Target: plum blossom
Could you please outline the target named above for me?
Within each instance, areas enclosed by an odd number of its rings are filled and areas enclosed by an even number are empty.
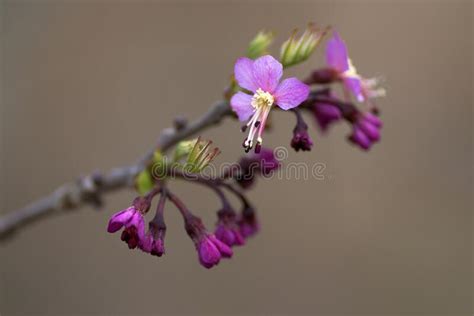
[[[235,78],[240,87],[251,92],[251,95],[241,91],[236,93],[231,99],[230,103],[233,110],[237,115],[240,121],[248,121],[242,130],[249,128],[249,132],[243,143],[246,152],[251,151],[256,137],[255,152],[258,153],[261,149],[263,140],[262,136],[269,113],[273,106],[276,105],[283,110],[288,110],[296,107],[307,99],[310,90],[308,86],[296,78],[289,78],[279,82],[283,74],[283,67],[281,63],[268,54],[259,58],[254,61],[248,58],[243,57],[238,59],[235,64],[234,70]]]

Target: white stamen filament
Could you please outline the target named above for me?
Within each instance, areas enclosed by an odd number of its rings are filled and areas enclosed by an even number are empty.
[[[248,152],[253,146],[253,141],[257,133],[257,142],[260,146],[262,142],[261,136],[269,113],[274,102],[274,97],[268,92],[266,92],[259,88],[255,93],[252,98],[251,104],[255,109],[254,113],[251,118],[245,126],[250,126],[250,129],[248,135],[243,144]]]

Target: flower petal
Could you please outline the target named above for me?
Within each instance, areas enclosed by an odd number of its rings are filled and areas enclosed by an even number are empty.
[[[359,121],[357,125],[366,135],[371,141],[376,142],[380,140],[380,132],[378,127],[374,125],[369,121],[365,119]]]
[[[339,36],[338,32],[334,31],[333,36],[327,43],[326,52],[326,61],[328,65],[340,72],[343,72],[349,69],[348,56],[347,48],[343,40]]]
[[[219,251],[222,256],[223,257],[228,258],[232,257],[233,253],[232,249],[228,246],[222,242],[213,235],[211,235],[208,237],[210,241],[212,241]]]
[[[254,78],[254,61],[250,59],[245,57],[240,57],[236,62],[234,68],[234,72],[235,78],[237,82],[241,87],[250,91],[255,92],[258,88],[258,87]]]
[[[146,234],[143,239],[140,240],[139,243],[138,247],[143,251],[147,253],[150,253],[152,248],[153,239],[151,235],[152,234]]]
[[[209,269],[210,268],[218,264],[221,258],[221,254],[219,250],[213,242],[212,242],[206,237],[204,240],[199,243],[198,248],[198,252],[200,263],[205,267]]]
[[[126,227],[135,227],[136,231],[139,241],[145,240],[145,223],[143,215],[139,212],[135,212],[129,222],[126,223]]]
[[[344,78],[344,85],[346,88],[348,90],[354,95],[359,102],[364,102],[365,98],[362,91],[361,79],[357,77],[346,77],[348,78]]]
[[[330,104],[320,103],[316,103],[313,107],[313,112],[319,127],[322,131],[326,131],[332,123],[336,122],[342,118],[342,114],[340,110],[335,106]]]
[[[281,78],[283,74],[283,68],[282,64],[270,55],[265,55],[255,60],[253,67],[253,73],[257,87],[267,92],[273,93],[277,87],[278,83]]]
[[[373,114],[368,112],[369,113],[365,113],[364,118],[372,124],[379,128],[381,128],[383,126],[383,122],[380,119],[380,118]]]
[[[238,117],[240,121],[244,121],[248,120],[251,115],[253,114],[254,110],[253,106],[251,104],[252,96],[242,92],[237,92],[231,99],[230,103],[233,110],[238,116]]]
[[[117,213],[112,216],[108,224],[108,226],[107,231],[110,233],[114,233],[122,228],[133,216],[135,212],[135,208],[131,207]]]
[[[309,87],[296,78],[290,78],[283,80],[274,92],[275,102],[280,108],[284,110],[288,110],[297,106],[307,99],[310,91]]]
[[[360,128],[356,127],[354,127],[352,135],[350,136],[350,140],[361,148],[365,150],[369,150],[372,144],[372,143],[368,137]]]

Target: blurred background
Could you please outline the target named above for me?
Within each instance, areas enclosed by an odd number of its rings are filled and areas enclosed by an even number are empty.
[[[216,268],[208,271],[199,266],[193,245],[184,232],[180,216],[171,206],[167,212],[167,254],[160,259],[128,250],[118,237],[105,232],[110,215],[128,205],[135,194],[129,190],[107,195],[105,208],[99,211],[89,208],[33,224],[0,247],[0,315],[118,315],[436,315],[472,315],[472,161],[472,25],[473,1],[382,1],[234,2],[80,1],[8,1],[1,3],[2,74],[0,212],[4,214],[47,194],[64,182],[89,173],[131,163],[155,143],[161,129],[170,125],[178,113],[194,119],[221,97],[236,58],[244,54],[249,40],[261,29],[274,30],[277,36],[272,52],[278,54],[278,48],[295,27],[304,28],[308,21],[336,27],[346,41],[353,60],[363,75],[384,75],[388,97],[379,102],[384,122],[383,139],[367,154],[345,142],[350,127],[341,123],[324,136],[310,123],[315,146],[310,153],[290,153],[287,162],[325,163],[324,180],[260,180],[250,195],[260,214],[263,231]],[[213,139],[223,152],[217,162],[233,161],[242,154],[242,137],[238,122],[228,119],[220,127],[206,131],[203,136]],[[219,201],[204,188],[175,182],[174,189],[212,227]],[[295,117],[279,112],[273,118],[275,129],[264,138],[267,146],[289,145]],[[324,43],[311,60],[285,74],[303,77],[323,63]]]

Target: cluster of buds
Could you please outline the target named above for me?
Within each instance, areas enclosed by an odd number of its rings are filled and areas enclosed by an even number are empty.
[[[352,132],[348,137],[349,141],[364,150],[369,150],[374,143],[380,141],[380,130],[383,124],[378,116],[379,111],[374,102],[374,98],[385,96],[385,90],[379,87],[380,80],[377,78],[365,78],[359,75],[350,58],[349,57],[346,45],[336,31],[333,36],[328,42],[326,52],[326,57],[327,67],[314,71],[309,78],[305,82],[309,84],[322,84],[341,83],[344,91],[344,100],[339,99],[329,88],[320,93],[314,94],[308,99],[307,104],[314,116],[318,125],[322,131],[327,131],[330,125],[344,119],[352,126]],[[356,101],[365,104],[365,110],[360,110],[351,100],[352,95]]]
[[[230,258],[233,254],[232,247],[244,245],[246,238],[253,236],[259,229],[260,225],[254,209],[246,197],[235,185],[242,185],[241,178],[229,174],[221,179],[208,179],[200,176],[188,178],[183,165],[182,172],[174,170],[174,176],[189,181],[196,181],[212,189],[221,198],[222,206],[217,213],[217,221],[214,233],[210,232],[205,226],[200,218],[191,212],[189,208],[173,193],[167,188],[166,181],[159,179],[145,195],[135,198],[131,206],[113,215],[108,224],[108,232],[113,233],[117,232],[123,228],[121,239],[127,244],[130,249],[139,249],[146,253],[160,257],[165,253],[164,241],[166,232],[166,226],[164,216],[165,203],[170,200],[182,214],[185,230],[195,245],[200,263],[206,268],[214,267],[224,258]],[[253,182],[255,175],[266,175],[280,166],[270,149],[262,148],[261,153],[242,158],[239,170],[244,170],[247,176],[253,175],[245,181]],[[199,157],[204,155],[209,150],[214,153],[214,149],[208,149],[210,142],[203,142],[199,139],[191,142],[185,142],[177,146],[181,152],[175,153],[175,158],[186,158],[185,161],[202,161]],[[147,232],[145,225],[145,216],[150,211],[152,200],[159,195],[155,216],[149,222]],[[227,198],[224,189],[234,195],[241,201],[242,207],[241,212],[236,212]],[[184,147],[188,147],[187,156],[181,153],[185,152]]]

